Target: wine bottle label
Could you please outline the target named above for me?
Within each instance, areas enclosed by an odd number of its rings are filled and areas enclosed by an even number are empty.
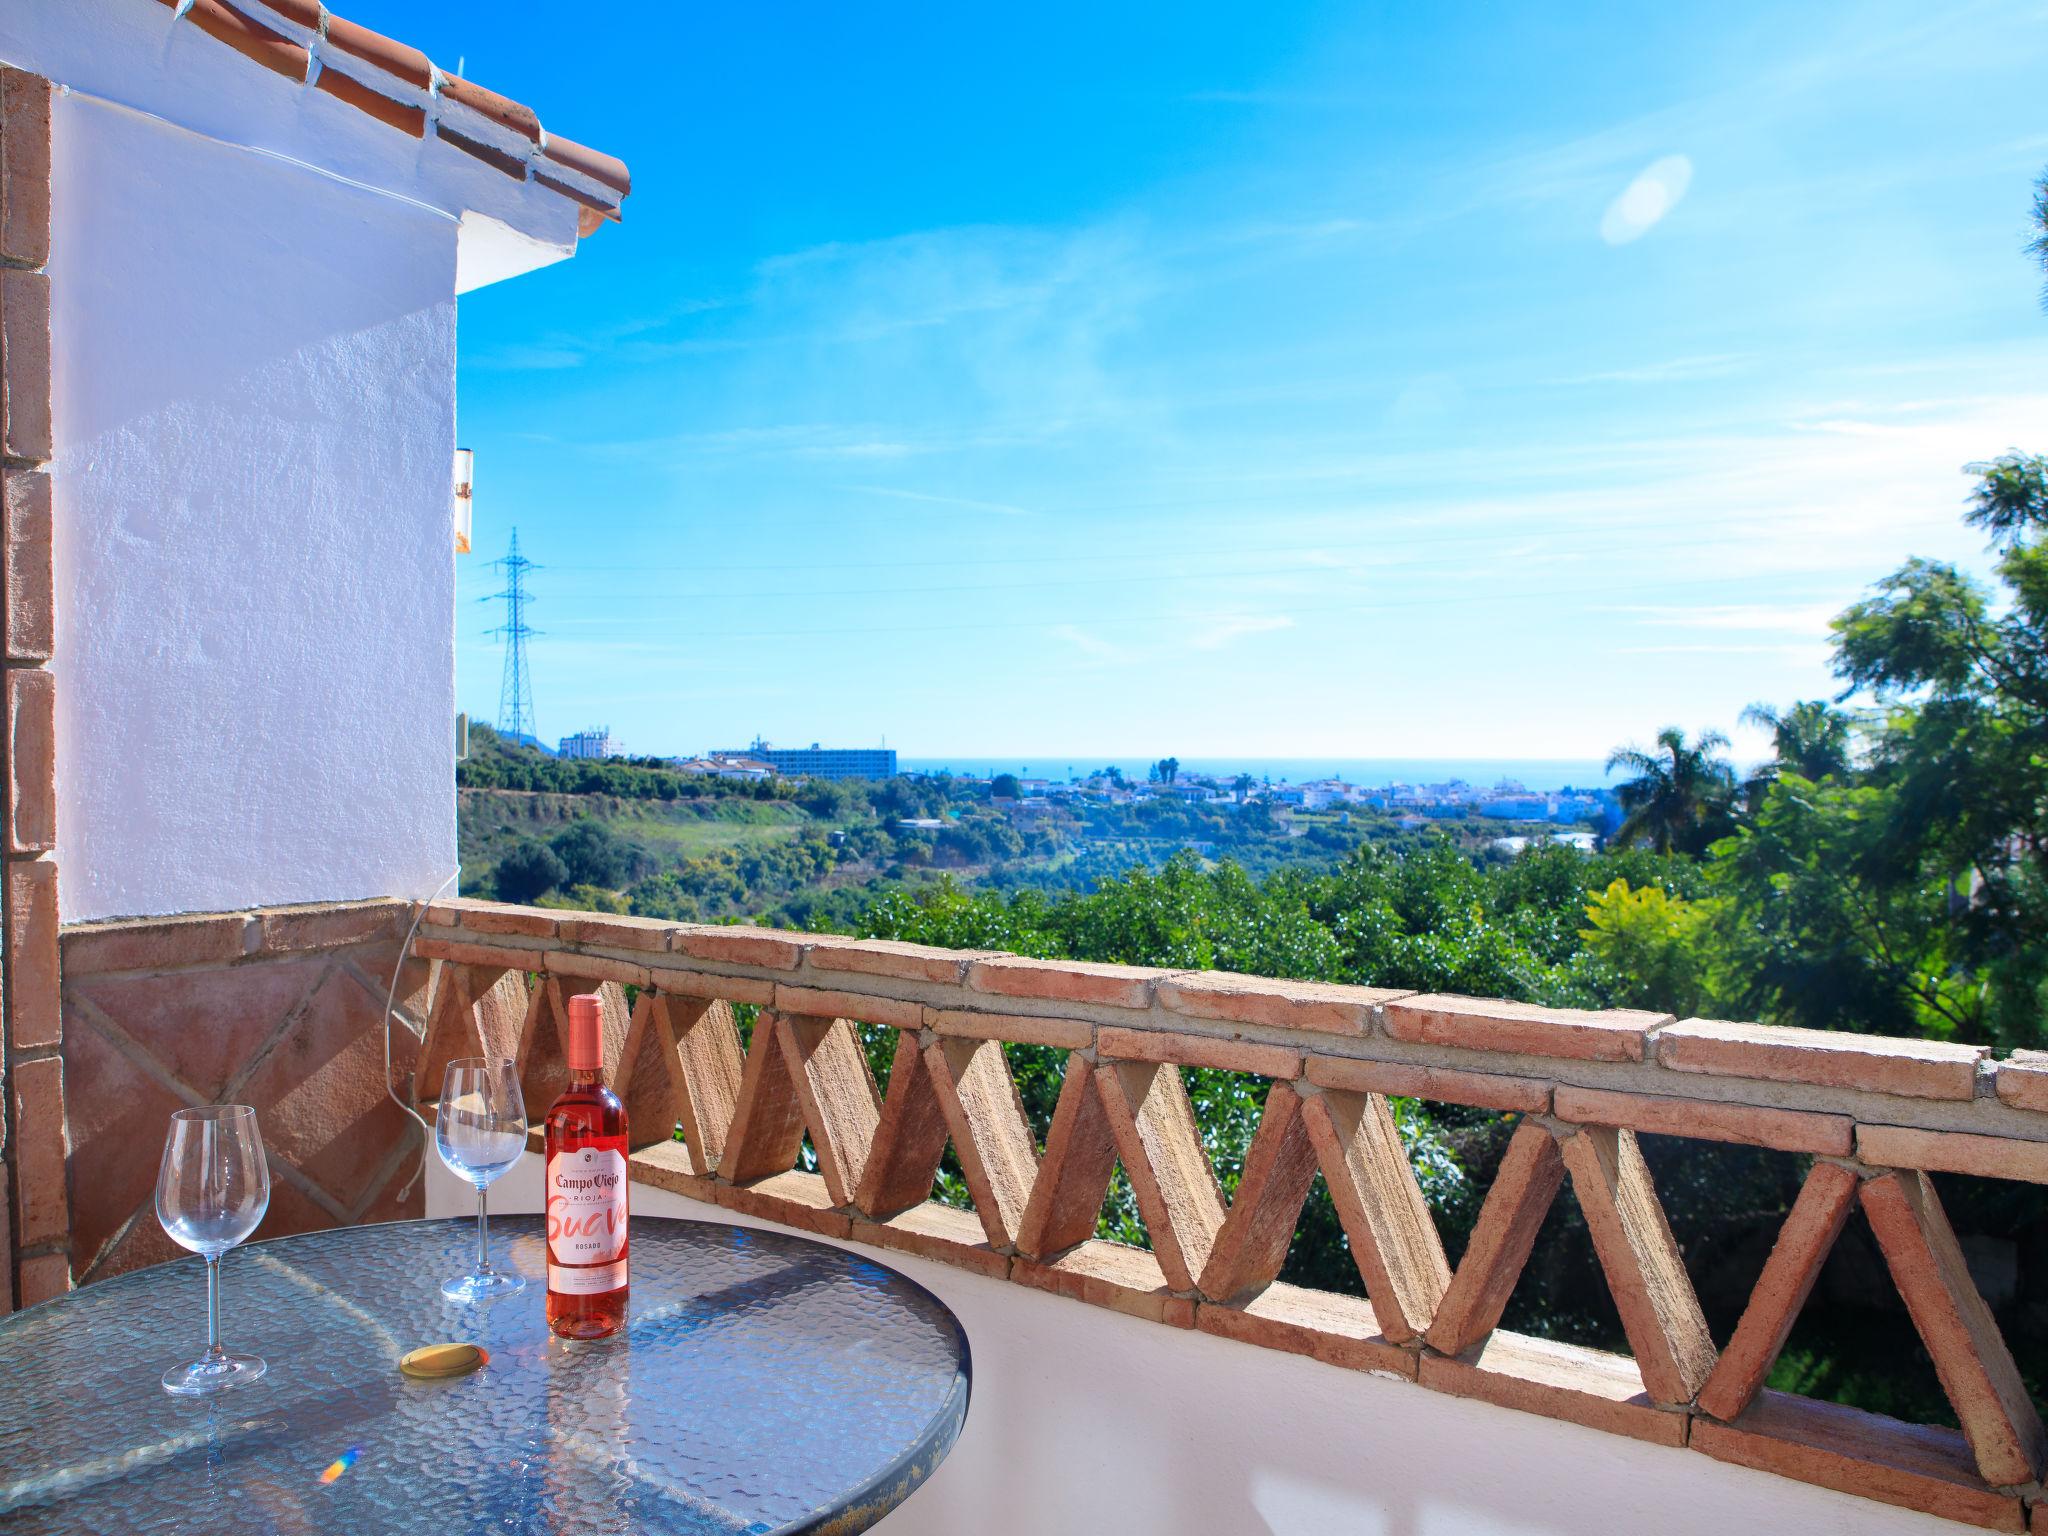
[[[628,1285],[628,1260],[621,1258],[605,1264],[580,1268],[564,1266],[549,1262],[547,1270],[547,1284],[550,1291],[562,1295],[605,1295]]]
[[[628,1175],[625,1157],[618,1150],[584,1147],[555,1152],[547,1161],[547,1237],[551,1289],[574,1294],[590,1294],[610,1290],[626,1283],[626,1248],[628,1213]],[[558,1284],[556,1266],[575,1266],[593,1276],[608,1275],[601,1283]],[[604,1266],[602,1271],[585,1267]]]

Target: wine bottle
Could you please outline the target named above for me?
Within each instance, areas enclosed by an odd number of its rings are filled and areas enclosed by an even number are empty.
[[[628,1299],[629,1257],[629,1188],[627,1116],[620,1100],[603,1082],[602,1003],[598,994],[570,997],[565,1050],[571,1082],[547,1112],[544,1124],[547,1244],[547,1323],[556,1336],[594,1340],[611,1335],[624,1326]]]

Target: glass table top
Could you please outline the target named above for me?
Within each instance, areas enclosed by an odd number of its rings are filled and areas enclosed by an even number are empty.
[[[969,1347],[955,1317],[923,1287],[860,1255],[782,1233],[646,1217],[633,1219],[631,1314],[624,1334],[590,1345],[553,1340],[543,1320],[545,1258],[540,1217],[493,1218],[493,1260],[528,1277],[524,1292],[473,1306],[443,1301],[439,1283],[470,1268],[475,1226],[468,1218],[353,1227],[247,1245],[222,1260],[222,1342],[268,1360],[264,1379],[209,1399],[173,1399],[158,1384],[164,1368],[197,1355],[204,1342],[204,1270],[197,1258],[119,1276],[0,1321],[0,1520],[7,1532],[233,1532],[752,1533],[866,1529],[928,1477],[957,1439],[969,1401]],[[482,1371],[453,1381],[417,1382],[399,1374],[398,1358],[424,1343],[480,1343],[491,1357]],[[353,1463],[327,1483],[321,1474],[354,1449]]]

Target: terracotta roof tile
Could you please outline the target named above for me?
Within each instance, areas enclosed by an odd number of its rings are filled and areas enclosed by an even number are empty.
[[[631,192],[630,172],[624,163],[616,158],[554,134],[547,134],[543,144],[543,153],[546,158],[610,186],[623,196]]]
[[[316,83],[319,89],[387,124],[407,133],[416,139],[425,137],[425,108],[395,100],[338,69],[323,69]]]
[[[446,75],[441,80],[440,93],[445,99],[454,101],[519,134],[538,144],[541,138],[540,121],[531,108],[454,75]]]
[[[426,54],[352,21],[330,14],[326,18],[324,37],[328,45],[387,72],[408,84],[424,90],[431,86],[433,66]]]
[[[203,31],[261,65],[294,80],[303,81],[308,71],[309,57],[307,49],[227,5],[223,0],[195,0],[185,16]]]
[[[564,138],[547,135],[532,108],[462,78],[437,71],[426,54],[325,10],[318,0],[193,0],[181,17],[256,62],[299,83],[308,80],[316,54],[322,66],[314,81],[325,94],[415,138],[424,138],[431,120],[437,137],[518,180],[529,180],[580,205],[578,232],[588,234],[605,220],[619,218],[619,203],[631,190],[630,172],[620,160]],[[272,21],[293,30],[293,37],[280,32]],[[158,0],[176,10],[180,0]],[[436,101],[452,113],[436,113]]]

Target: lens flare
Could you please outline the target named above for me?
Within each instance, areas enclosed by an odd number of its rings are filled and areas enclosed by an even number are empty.
[[[334,1483],[355,1464],[362,1452],[362,1446],[350,1446],[318,1476],[323,1486]]]

